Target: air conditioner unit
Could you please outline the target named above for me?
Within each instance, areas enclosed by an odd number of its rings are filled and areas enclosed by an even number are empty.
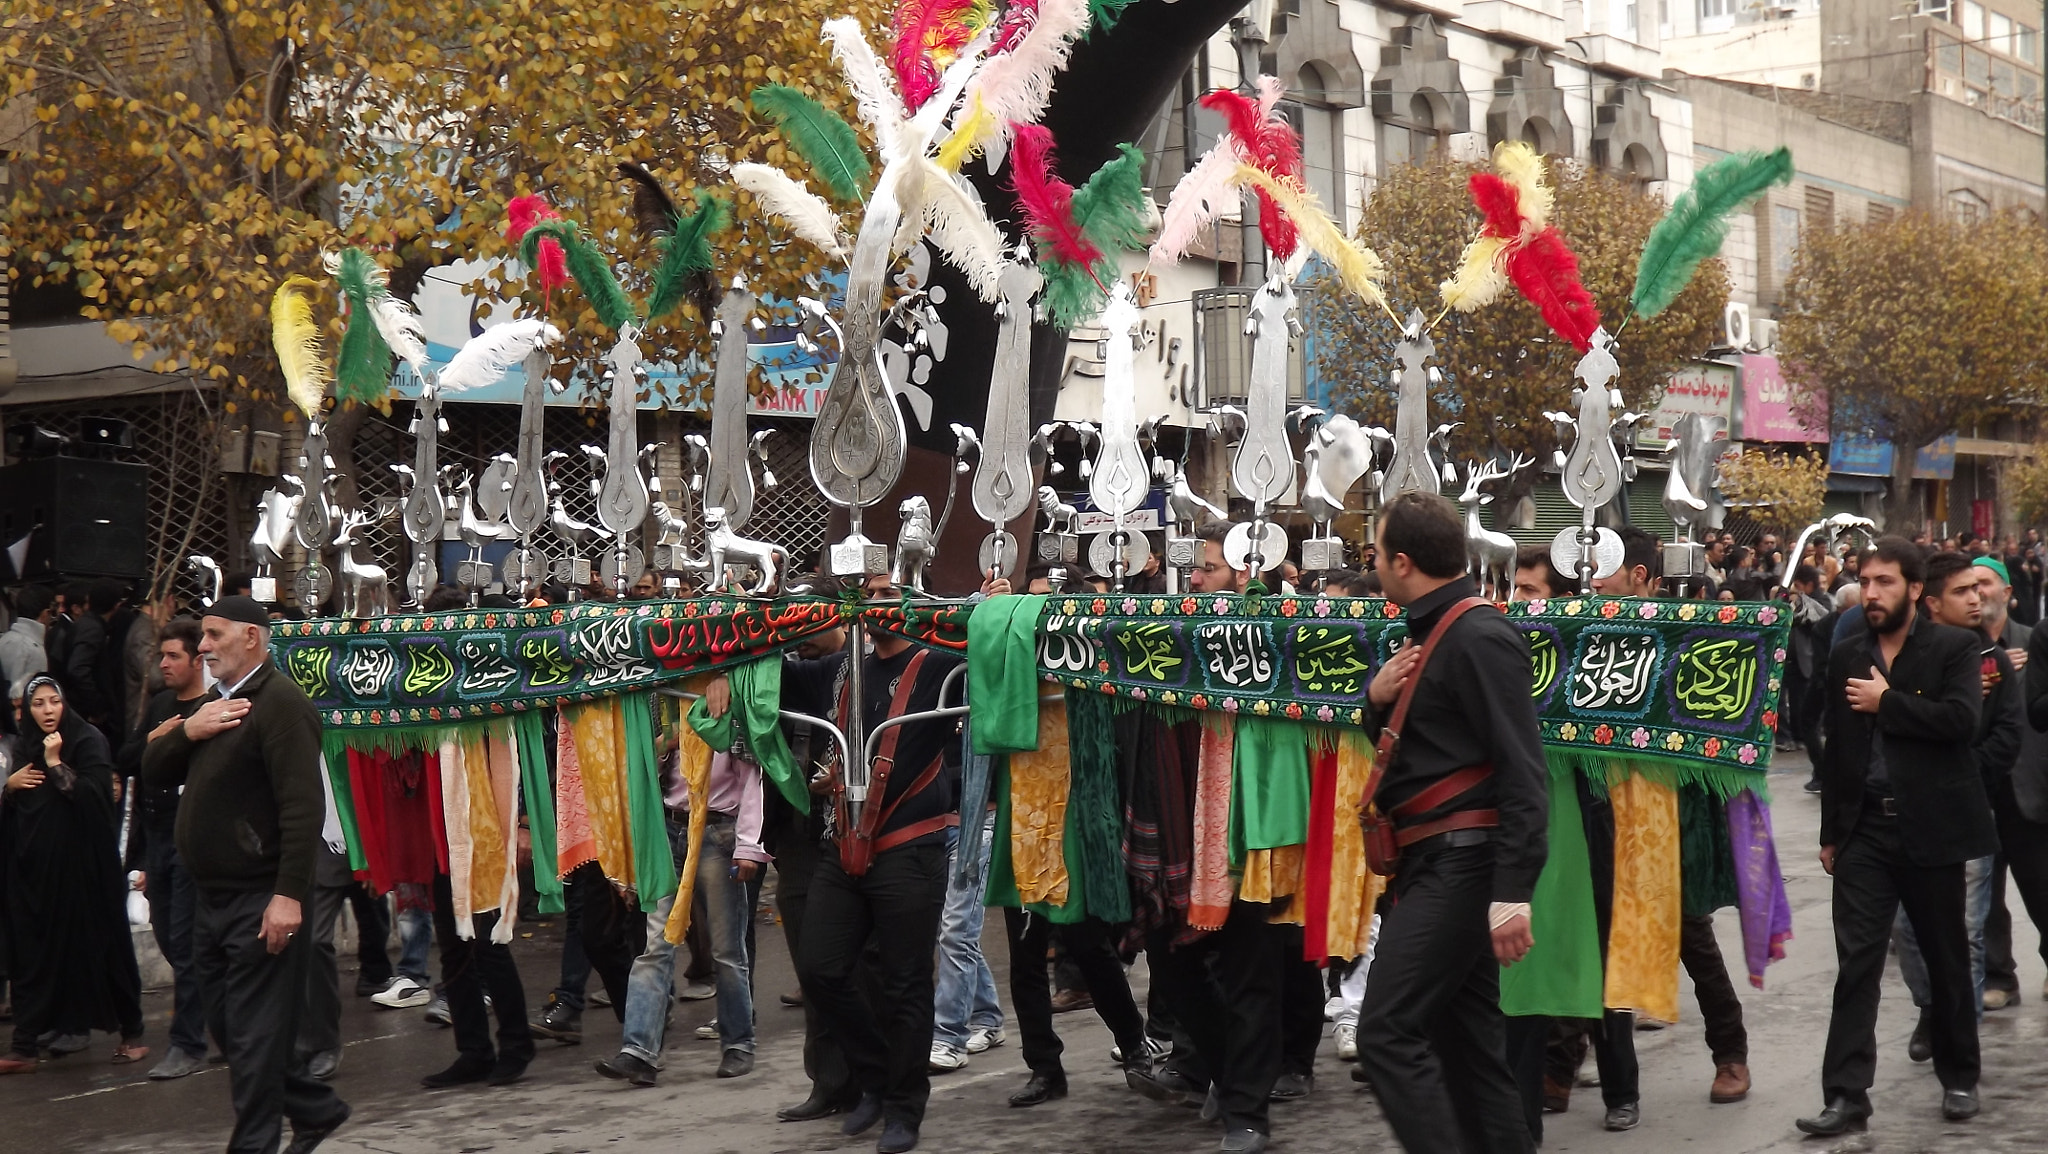
[[[1724,310],[1724,325],[1723,344],[1731,348],[1739,349],[1747,346],[1750,340],[1751,330],[1751,323],[1748,304],[1741,302],[1729,301]]]
[[[1767,318],[1758,318],[1750,324],[1750,333],[1753,347],[1760,351],[1767,351],[1774,347],[1779,321]]]

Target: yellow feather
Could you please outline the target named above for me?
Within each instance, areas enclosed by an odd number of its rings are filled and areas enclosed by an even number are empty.
[[[1249,165],[1240,165],[1237,171],[1238,182],[1253,184],[1268,195],[1294,223],[1303,241],[1333,266],[1341,282],[1353,293],[1392,312],[1378,281],[1384,274],[1384,265],[1375,253],[1351,241],[1323,210],[1314,194],[1291,179],[1277,180]]]
[[[1464,313],[1469,313],[1494,302],[1510,285],[1499,260],[1506,242],[1501,238],[1483,235],[1468,244],[1463,252],[1459,266],[1453,277],[1440,285],[1440,293],[1445,305]]]
[[[318,416],[331,379],[318,327],[313,318],[311,290],[317,288],[316,282],[304,276],[291,276],[274,293],[271,311],[273,343],[290,400],[309,418]]]
[[[1530,145],[1517,141],[1506,141],[1497,147],[1494,154],[1494,165],[1500,176],[1516,188],[1520,207],[1525,220],[1524,235],[1539,231],[1546,225],[1554,204],[1554,195],[1548,184],[1546,168],[1543,159]]]
[[[938,151],[936,161],[940,167],[951,173],[957,173],[968,158],[982,151],[982,137],[994,128],[993,118],[984,105],[980,94],[977,90],[972,93],[972,102],[967,116],[957,125]]]

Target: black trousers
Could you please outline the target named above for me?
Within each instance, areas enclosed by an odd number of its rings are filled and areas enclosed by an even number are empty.
[[[646,919],[634,894],[622,892],[604,877],[600,868],[594,861],[578,868],[574,875],[581,890],[580,927],[581,943],[590,968],[596,972],[612,1003],[612,1011],[623,1023],[628,994],[628,980],[632,964],[645,951]]]
[[[777,906],[783,925],[786,946],[793,963],[800,957],[800,946],[807,917],[809,892],[819,859],[818,841],[795,835],[786,839],[776,848]],[[806,996],[802,1010],[804,1016],[803,1069],[813,1085],[813,1095],[829,1101],[848,1103],[857,1098],[859,1091],[842,1048],[826,1034],[817,1005]],[[864,979],[867,970],[859,971]]]
[[[458,937],[450,879],[444,874],[435,878],[434,925],[441,958],[441,977],[458,1054],[477,1063],[529,1063],[536,1049],[526,1015],[523,986],[508,946],[492,942],[489,937],[500,916],[496,911],[473,916],[474,939],[465,940]],[[497,1044],[493,1047],[489,1016],[494,1009],[497,1019]],[[487,1011],[483,1000],[488,992],[493,1008]]]
[[[293,1053],[304,1000],[305,972],[313,947],[311,937],[301,932],[279,954],[270,954],[258,934],[271,894],[201,890],[195,903],[194,965],[203,993],[210,1028],[228,1060],[236,1120],[228,1146],[229,1154],[272,1154],[278,1149],[283,1118],[296,1127],[318,1127],[332,1122],[346,1108],[332,1088],[307,1074],[304,1062]]]
[[[1049,942],[1056,940],[1063,945],[1066,958],[1075,966],[1096,1010],[1128,1060],[1143,1053],[1145,1021],[1137,1007],[1107,925],[1093,917],[1074,924],[1053,925],[1045,916],[1014,908],[1004,908],[1010,962],[1010,988],[1026,1066],[1035,1073],[1064,1082],[1063,1044],[1054,1028],[1050,984],[1044,960]]]
[[[1499,1006],[1499,968],[1492,952],[1488,918],[1495,856],[1491,844],[1410,849],[1392,886],[1393,907],[1385,915],[1359,1021],[1359,1060],[1401,1145],[1411,1154],[1528,1154],[1533,1148],[1521,1100],[1506,1061],[1505,1020]]]
[[[1287,1074],[1312,1076],[1325,1021],[1324,1008],[1328,1001],[1323,968],[1315,962],[1304,959],[1304,929],[1300,926],[1284,923],[1269,926],[1269,931],[1275,935],[1282,982],[1280,1013],[1282,1049],[1281,1071]]]
[[[590,886],[583,880],[587,875],[580,870],[564,880],[564,936],[557,987],[551,992],[558,1000],[579,1014],[585,1009],[587,984],[592,968],[584,952],[581,925],[583,894]]]
[[[1875,1033],[1883,971],[1896,914],[1903,905],[1922,951],[1933,992],[1931,1043],[1935,1070],[1944,1089],[1975,1088],[1980,1065],[1977,1013],[1965,920],[1964,863],[1925,868],[1910,864],[1899,839],[1898,820],[1867,811],[1848,841],[1836,851],[1832,909],[1839,969],[1821,1074],[1825,1099],[1846,1098],[1868,1109],[1877,1056]]]
[[[1993,799],[2001,848],[1996,860],[1992,908],[1986,924],[1986,988],[2018,993],[2016,965],[2012,949],[2012,919],[2006,902],[2007,876],[2018,890],[2026,912],[2037,928],[2048,928],[2048,824],[2030,821],[2020,812],[2009,776],[1999,787]],[[2048,931],[2043,931],[2041,948],[2044,960],[2048,960]]]
[[[335,936],[337,923],[351,887],[315,884],[306,901],[299,936],[310,940],[309,956],[304,966],[304,1005],[295,1043],[295,1055],[304,1061],[316,1054],[341,1048],[340,1024],[342,1006]]]
[[[823,850],[809,893],[797,963],[805,1000],[818,1008],[825,1043],[841,1046],[861,1092],[882,1096],[886,1118],[919,1128],[930,1093],[929,1057],[934,1021],[934,950],[945,896],[948,849],[943,839],[935,838],[877,853],[864,877],[853,877],[841,867],[836,850]],[[871,1005],[854,980],[872,936],[876,944],[872,968],[881,998]]]
[[[1722,957],[1710,915],[1684,915],[1681,924],[1680,958],[1694,984],[1696,998],[1703,1018],[1705,1038],[1716,1064],[1748,1064],[1747,1037],[1741,1003]]]
[[[1192,1064],[1175,1057],[1175,1069],[1195,1080],[1206,1080],[1217,1095],[1226,1129],[1248,1128],[1269,1134],[1268,1097],[1281,1071],[1283,1047],[1280,1028],[1283,978],[1278,936],[1268,922],[1274,906],[1233,900],[1223,928],[1166,952],[1168,967],[1175,971],[1171,1004],[1200,1061]]]
[[[359,981],[387,985],[395,975],[388,947],[392,926],[390,908],[384,898],[372,894],[364,883],[356,880],[348,889],[348,901],[356,919],[358,934]]]

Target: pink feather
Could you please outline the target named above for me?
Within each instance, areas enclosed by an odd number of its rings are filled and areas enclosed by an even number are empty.
[[[1012,125],[1014,142],[1010,160],[1013,184],[1031,236],[1060,261],[1087,267],[1102,259],[1101,249],[1090,241],[1074,219],[1072,209],[1073,187],[1055,175],[1052,133],[1042,125]]]
[[[1027,35],[1036,22],[1038,11],[1038,0],[1010,0],[1002,14],[990,50],[991,56],[1010,51]]]
[[[940,72],[933,59],[933,49],[947,48],[956,50],[966,44],[970,38],[963,20],[973,6],[973,0],[902,0],[895,12],[891,64],[907,109],[913,113],[936,93],[941,81]]]
[[[535,193],[513,198],[507,205],[507,242],[516,248],[527,232],[536,224],[547,220],[560,219],[560,214],[552,209],[542,197]],[[544,297],[551,294],[554,289],[568,283],[570,278],[566,266],[566,253],[553,238],[543,237],[537,247],[537,272]]]
[[[1235,208],[1237,203],[1236,178],[1239,161],[1234,149],[1225,144],[1218,144],[1181,178],[1174,188],[1162,216],[1160,232],[1150,251],[1149,262],[1155,268],[1167,268],[1179,262],[1209,224],[1226,208]]]

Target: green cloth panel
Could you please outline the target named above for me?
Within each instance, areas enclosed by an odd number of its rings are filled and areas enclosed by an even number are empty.
[[[800,813],[809,814],[811,801],[807,780],[799,769],[781,728],[780,691],[783,662],[779,655],[738,666],[727,672],[733,704],[722,718],[712,718],[701,698],[692,703],[687,714],[688,724],[714,751],[729,752],[735,739],[735,725],[744,734],[746,745],[763,774]]]
[[[1589,853],[1572,770],[1553,765],[1550,780],[1548,855],[1532,897],[1531,928],[1535,945],[1520,962],[1500,969],[1500,1004],[1506,1015],[1599,1018],[1603,1013],[1603,970],[1590,871]]]
[[[1687,785],[1678,789],[1683,913],[1688,916],[1706,916],[1721,908],[1737,906],[1738,899],[1732,848],[1724,805],[1699,786]]]
[[[1046,595],[1012,595],[988,598],[975,606],[968,620],[968,700],[971,711],[973,751],[984,756],[1038,748],[1039,674],[1037,662],[1037,626]]]
[[[661,898],[676,893],[678,878],[667,833],[651,711],[654,694],[645,691],[623,695],[617,699],[626,746],[630,836],[637,889],[643,911],[652,911]]]
[[[332,789],[339,822],[342,828],[351,872],[368,869],[367,859],[362,846],[354,808],[348,763],[348,744],[339,732],[322,730],[323,759]]]
[[[564,893],[561,879],[557,876],[556,829],[553,789],[549,774],[550,749],[543,717],[538,711],[525,711],[513,715],[512,722],[521,775],[522,802],[527,816],[537,908],[542,915],[560,914],[564,909]]]
[[[1310,788],[1307,749],[1310,727],[1296,722],[1238,715],[1235,731],[1229,825],[1230,868],[1241,869],[1246,851],[1306,844]]]
[[[1131,920],[1129,888],[1121,850],[1123,827],[1113,703],[1107,696],[1080,689],[1066,693],[1069,730],[1070,790],[1065,819],[1065,841],[1071,892],[1081,890],[1088,913],[1112,925]]]

